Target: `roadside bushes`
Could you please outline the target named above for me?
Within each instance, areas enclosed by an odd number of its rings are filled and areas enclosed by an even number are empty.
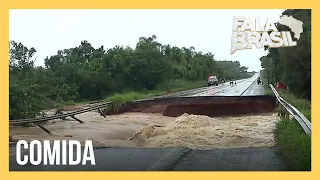
[[[10,77],[10,119],[33,117],[43,109],[52,107],[51,100],[60,105],[67,104],[66,102],[79,102],[105,99],[105,97],[117,93],[125,94],[129,92],[123,99],[139,99],[167,90],[184,90],[206,85],[206,80],[207,76],[212,74],[229,78],[242,78],[250,76],[248,68],[240,65],[239,61],[217,61],[212,53],[203,53],[200,51],[196,51],[194,47],[186,48],[181,48],[159,43],[155,35],[148,37],[141,37],[134,48],[129,47],[117,46],[107,49],[102,46],[98,48],[94,48],[88,41],[84,40],[76,47],[72,47],[67,49],[59,50],[56,55],[51,55],[44,59],[45,67],[36,67],[35,62],[36,48],[28,48],[21,43],[10,41],[10,63],[9,67]],[[131,93],[134,90],[135,94]]]

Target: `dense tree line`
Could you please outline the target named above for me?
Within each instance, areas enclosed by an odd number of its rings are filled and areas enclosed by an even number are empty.
[[[136,91],[157,89],[158,86],[170,80],[178,79],[182,79],[189,83],[196,80],[204,80],[204,86],[207,75],[216,75],[220,78],[231,79],[245,78],[250,76],[246,67],[241,66],[238,61],[216,61],[213,54],[196,51],[194,47],[186,48],[180,48],[167,45],[163,45],[158,42],[155,35],[151,37],[141,37],[137,43],[135,48],[117,46],[113,48],[105,50],[103,46],[96,49],[87,41],[82,41],[80,45],[76,47],[57,51],[56,55],[45,58],[45,67],[39,67],[35,66],[34,56],[37,51],[33,48],[27,48],[22,44],[11,40],[10,44],[10,119],[33,117],[39,115],[41,109],[46,108],[50,102],[61,102],[87,100],[102,99],[107,95],[116,92],[120,92],[124,90],[132,90]]]
[[[298,41],[297,46],[293,47],[277,48],[272,48],[268,49],[268,55],[260,58],[261,64],[264,69],[262,70],[263,76],[267,79],[269,83],[282,82],[288,85],[290,92],[294,93],[296,96],[308,99],[309,101],[311,98],[311,10],[288,9],[281,14],[284,15],[291,16],[303,22],[303,32],[298,40],[294,38],[293,33],[291,33],[293,40]],[[279,31],[290,31],[290,29],[286,26],[276,23],[276,26]]]

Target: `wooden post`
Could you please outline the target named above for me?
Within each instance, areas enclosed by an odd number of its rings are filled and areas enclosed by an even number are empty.
[[[47,129],[41,125],[37,123],[35,124],[50,135],[52,135],[52,133]]]
[[[97,109],[100,115],[104,117],[106,117],[106,115],[102,112],[100,108]]]
[[[71,117],[77,121],[81,123],[85,123],[84,122],[77,118],[73,115]]]

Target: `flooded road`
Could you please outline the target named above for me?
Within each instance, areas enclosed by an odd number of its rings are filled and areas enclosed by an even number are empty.
[[[126,113],[118,115],[110,115],[105,118],[94,112],[88,112],[76,116],[84,122],[83,124],[70,120],[65,121],[59,120],[54,123],[50,122],[44,126],[54,134],[50,135],[37,127],[14,127],[10,128],[10,133],[17,139],[23,139],[29,141],[36,139],[41,140],[50,139],[54,140],[69,139],[75,139],[84,143],[85,140],[92,140],[94,146],[115,147],[186,147],[194,149],[210,149],[225,148],[248,147],[269,147],[274,146],[273,133],[277,116],[273,114],[232,117],[211,118],[207,116],[193,115],[185,114],[179,117],[167,117],[160,114],[144,113]]]
[[[175,119],[175,121],[165,125],[164,127],[157,127],[150,125],[145,127],[138,133],[134,135],[132,139],[143,144],[143,146],[150,147],[186,147],[192,149],[218,149],[231,148],[254,147],[270,147],[274,146],[273,131],[275,127],[276,119],[276,115],[272,114],[233,117],[213,118],[205,116],[185,114]]]
[[[88,112],[75,116],[80,119],[85,123],[82,124],[69,118],[67,121],[60,120],[56,120],[54,124],[51,120],[45,127],[53,133],[50,135],[45,132],[38,127],[10,127],[10,134],[15,136],[13,138],[29,140],[38,139],[42,140],[46,139],[76,139],[81,141],[88,140],[93,140],[94,146],[101,146],[124,147],[135,147],[135,144],[127,139],[133,135],[133,134],[141,129],[145,126],[151,123],[156,124],[164,124],[174,120],[174,118],[164,117],[159,114],[152,114],[134,113],[108,116],[105,118],[101,116],[96,112]]]

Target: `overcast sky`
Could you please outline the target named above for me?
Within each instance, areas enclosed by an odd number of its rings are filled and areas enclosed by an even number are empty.
[[[266,18],[271,18],[275,21],[278,21],[281,14],[284,10],[280,9],[268,10],[260,9],[262,10],[10,10],[9,15],[9,39],[22,43],[29,48],[34,47],[37,51],[36,56],[37,58],[36,65],[44,65],[44,57],[56,54],[58,50],[74,47],[80,45],[81,40],[86,40],[91,43],[93,47],[97,48],[102,45],[106,48],[110,48],[119,45],[135,47],[139,37],[156,35],[158,41],[162,44],[168,44],[180,47],[187,47],[194,46],[196,51],[202,51],[203,53],[212,52],[217,60],[237,60],[244,66],[249,67],[249,71],[261,69],[259,58],[267,53],[262,49],[240,50],[236,51],[233,55],[230,55],[231,40],[233,16],[261,17],[261,25],[265,23]]]

